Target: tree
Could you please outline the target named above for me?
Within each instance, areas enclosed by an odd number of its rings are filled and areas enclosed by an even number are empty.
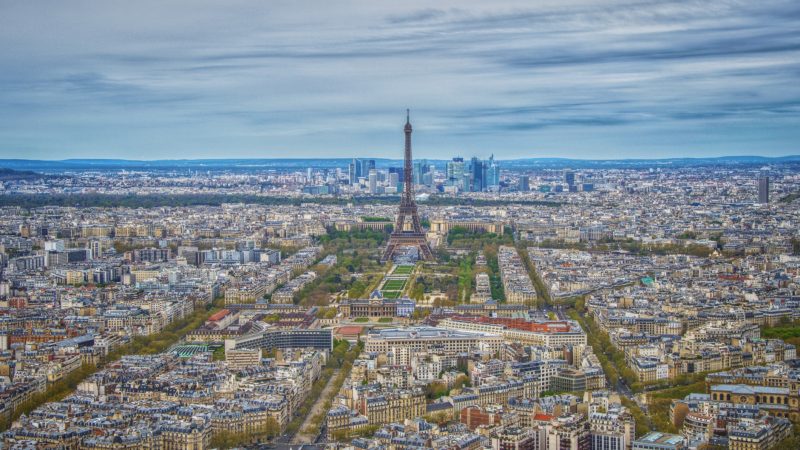
[[[431,310],[428,308],[415,308],[413,313],[412,314],[412,319],[417,320],[422,320],[426,318],[431,314]]]
[[[461,389],[466,386],[467,387],[471,386],[471,384],[469,376],[465,374],[462,374],[457,377],[453,387],[456,389]]]
[[[673,424],[678,430],[682,427],[685,419],[689,412],[688,406],[684,403],[680,402],[674,406],[674,417]]]
[[[443,382],[439,381],[433,381],[426,386],[426,395],[428,399],[434,400],[449,394],[449,391],[447,387]]]
[[[215,349],[213,353],[212,352],[212,357],[214,361],[221,361],[225,360],[225,350],[224,346],[222,346],[216,349]]]
[[[317,318],[326,319],[332,319],[336,317],[337,312],[336,308],[332,307],[321,307],[317,312],[316,316]]]
[[[436,423],[438,425],[443,425],[447,422],[448,418],[448,414],[446,412],[442,411],[438,411],[431,416],[429,421],[432,422]]]

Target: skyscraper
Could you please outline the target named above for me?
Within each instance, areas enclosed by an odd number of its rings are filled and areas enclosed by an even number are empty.
[[[374,168],[369,171],[368,177],[369,187],[369,193],[372,194],[376,194],[377,192],[377,179],[378,177],[377,172]]]
[[[571,187],[575,184],[575,172],[568,170],[567,169],[564,173],[564,180],[567,185]]]
[[[451,186],[455,186],[462,191],[466,190],[464,183],[464,160],[460,157],[454,157],[446,166],[446,175],[447,179],[446,184]]]
[[[414,162],[413,167],[413,183],[416,185],[424,185],[424,176],[429,170],[429,166],[426,160],[422,160]]]
[[[358,178],[360,170],[360,163],[357,159],[353,159],[353,161],[349,164],[348,168],[349,184],[354,185],[358,182]]]
[[[493,154],[491,155],[488,161],[488,164],[484,164],[486,172],[486,186],[484,187],[488,188],[499,187],[499,175],[500,169],[498,164],[494,160]]]
[[[460,189],[467,192],[470,191],[471,187],[471,175],[469,172],[465,172],[463,175],[460,186]]]
[[[360,172],[357,176],[367,178],[369,174],[369,171],[376,168],[375,164],[375,160],[373,159],[368,160],[364,159],[365,160],[360,160],[361,166]]]
[[[485,179],[485,171],[483,162],[476,157],[472,157],[470,164],[471,184],[471,192],[480,192],[484,189],[485,185],[484,181]]]
[[[765,174],[761,174],[758,179],[758,202],[764,204],[769,204],[769,199],[770,181],[769,176]]]
[[[434,178],[433,177],[433,171],[428,171],[422,174],[421,184],[430,187],[434,186],[433,185]]]
[[[521,176],[520,175],[519,184],[519,190],[523,192],[527,192],[530,191],[529,178],[529,176],[525,175]]]
[[[403,167],[390,167],[388,170],[389,174],[389,178],[391,185],[396,186],[398,191],[398,192],[402,192],[403,188],[402,186],[403,174]],[[392,175],[395,175],[394,181],[392,183]]]

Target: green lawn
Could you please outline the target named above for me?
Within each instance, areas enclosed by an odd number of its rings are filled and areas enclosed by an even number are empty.
[[[361,323],[364,322],[369,322],[369,318],[365,317],[360,317],[355,319],[352,321]]]
[[[401,291],[404,287],[407,281],[403,280],[397,280],[391,279],[393,280],[387,280],[384,284],[382,290],[395,291]]]
[[[394,275],[409,275],[413,271],[414,267],[413,265],[399,265],[401,266],[396,266],[395,270],[391,273]]]
[[[391,299],[395,299],[400,298],[402,292],[398,291],[381,291],[382,294],[384,298]]]
[[[394,320],[393,319],[392,317],[381,317],[378,321],[378,322],[383,323],[390,323]]]

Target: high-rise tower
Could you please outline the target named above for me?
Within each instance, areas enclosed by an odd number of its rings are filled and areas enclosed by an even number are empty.
[[[770,179],[767,173],[761,173],[758,179],[758,203],[767,204],[769,203]]]
[[[404,188],[395,227],[390,237],[381,260],[384,262],[391,259],[398,247],[417,247],[419,251],[419,258],[426,260],[434,259],[431,250],[426,240],[424,231],[421,226],[415,201],[412,174],[413,169],[411,143],[412,127],[410,123],[410,114],[407,109],[407,121],[404,128],[405,137],[404,168],[403,180]]]

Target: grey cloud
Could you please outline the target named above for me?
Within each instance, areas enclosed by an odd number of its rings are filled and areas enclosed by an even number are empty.
[[[638,155],[650,145],[661,150],[665,136],[675,136],[676,151],[702,142],[708,152],[745,151],[759,135],[770,145],[757,150],[776,153],[797,152],[800,93],[800,2],[786,0],[742,1],[543,0],[534,4],[517,0],[440,2],[433,9],[424,1],[380,4],[366,1],[237,2],[171,2],[117,3],[85,0],[79,4],[94,13],[81,15],[76,7],[54,2],[46,12],[29,3],[0,5],[0,40],[14,44],[0,47],[0,158],[23,147],[45,155],[62,155],[60,145],[74,150],[74,156],[107,156],[108,151],[140,149],[143,156],[168,152],[180,157],[211,156],[209,141],[231,150],[223,156],[270,156],[269,149],[296,149],[309,155],[351,156],[355,152],[393,157],[398,147],[398,116],[407,105],[414,109],[422,156],[450,151],[495,152],[501,157],[513,157],[541,144],[556,150]]]
[[[446,12],[439,9],[427,8],[410,13],[400,14],[395,14],[391,15],[386,18],[387,22],[391,24],[402,24],[414,22],[422,22],[441,18],[445,16]]]

